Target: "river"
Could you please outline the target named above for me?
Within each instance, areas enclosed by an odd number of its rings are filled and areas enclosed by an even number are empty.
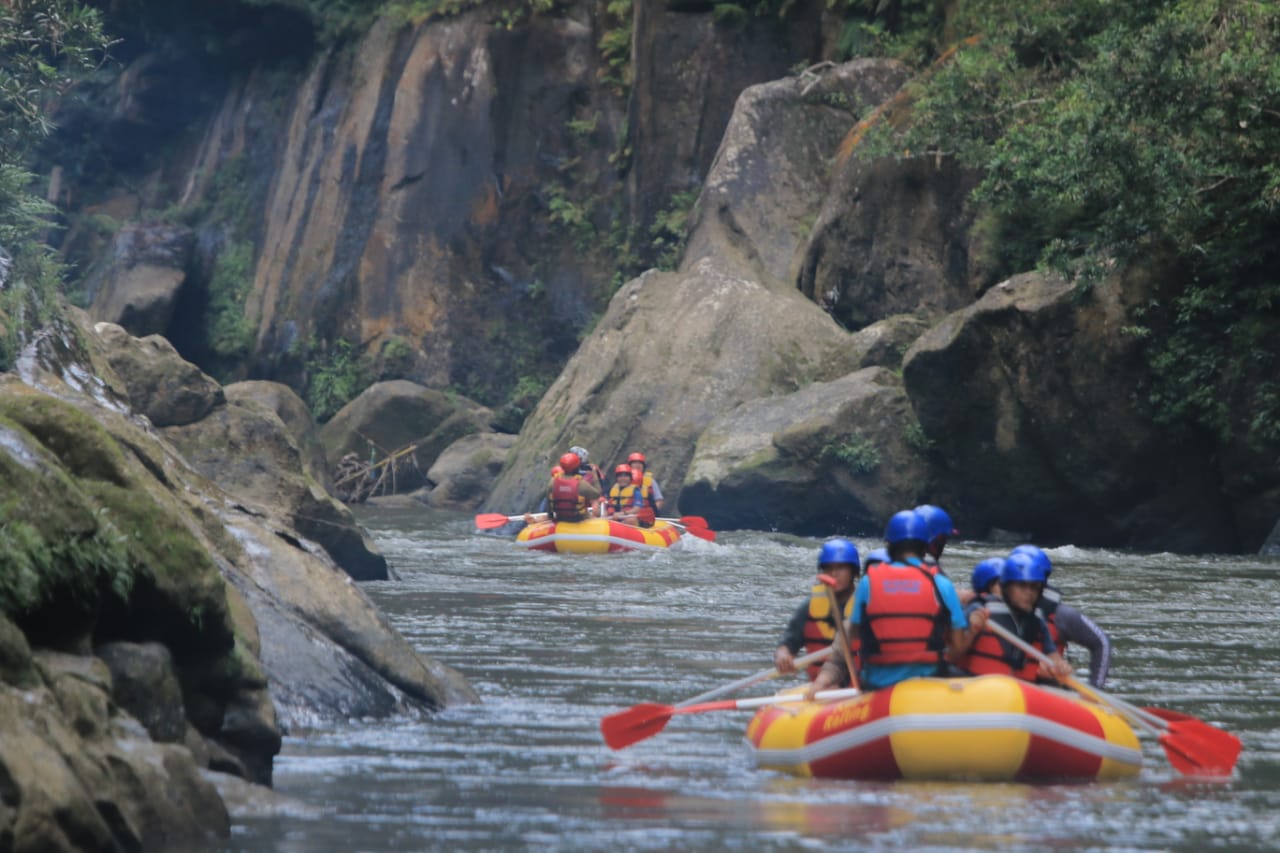
[[[1184,711],[1237,733],[1246,745],[1234,779],[1224,783],[1186,782],[1171,770],[1161,747],[1144,737],[1145,769],[1132,781],[1079,785],[868,783],[796,779],[753,767],[742,737],[751,712],[720,712],[674,717],[664,731],[618,753],[605,747],[599,732],[600,717],[642,701],[673,703],[769,667],[782,626],[813,580],[817,540],[763,532],[724,532],[714,544],[686,537],[679,548],[657,553],[579,556],[524,552],[505,537],[476,533],[468,516],[373,508],[360,515],[400,579],[361,585],[416,647],[465,673],[484,698],[480,705],[452,708],[427,719],[358,720],[289,734],[275,765],[275,788],[307,806],[237,820],[227,851],[591,850],[1150,851],[1268,851],[1280,849],[1280,649],[1276,641],[1280,563],[1262,558],[1119,553],[1071,546],[1050,549],[1055,581],[1068,599],[1110,632],[1116,649],[1108,691],[1144,704]],[[943,563],[959,581],[977,560],[1008,549],[973,541],[949,544]],[[878,543],[856,538],[862,552]]]

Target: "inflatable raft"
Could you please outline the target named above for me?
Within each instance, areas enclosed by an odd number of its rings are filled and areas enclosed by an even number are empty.
[[[771,705],[757,712],[746,733],[757,765],[807,777],[871,780],[911,780],[1058,781],[1107,780],[1137,775],[1142,759],[1137,736],[1122,718],[1071,693],[1043,688],[1005,676],[992,675],[973,678],[908,680],[887,688],[838,702]]]
[[[680,538],[679,528],[667,522],[657,521],[652,528],[644,528],[604,518],[594,518],[579,522],[564,522],[544,521],[527,526],[518,533],[516,540],[518,545],[533,550],[594,554],[668,548]]]

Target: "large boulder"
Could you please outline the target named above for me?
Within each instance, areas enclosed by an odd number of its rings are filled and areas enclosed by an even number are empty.
[[[323,445],[319,442],[318,428],[310,410],[305,402],[292,388],[279,382],[252,380],[233,383],[224,387],[225,396],[229,402],[256,401],[272,411],[279,417],[300,452],[303,468],[310,477],[332,491],[331,471],[324,454]]]
[[[743,402],[797,390],[812,382],[834,379],[855,369],[848,336],[820,309],[793,290],[779,292],[724,271],[708,258],[679,274],[651,271],[622,287],[592,335],[582,345],[526,423],[487,504],[505,511],[519,511],[536,504],[554,460],[572,445],[584,445],[603,467],[637,449],[646,453],[671,508],[676,505],[697,438],[715,418]]]
[[[1210,442],[1188,442],[1156,423],[1143,385],[1149,373],[1138,338],[1124,334],[1150,300],[1157,277],[1148,270],[1136,269],[1098,284],[1082,297],[1069,282],[1036,273],[1024,274],[997,285],[972,306],[951,315],[916,342],[906,357],[903,376],[923,429],[938,451],[942,467],[937,497],[967,529],[978,530],[987,525],[1030,532],[1039,540],[1186,550],[1224,550],[1236,545],[1229,505],[1222,500]]]
[[[304,472],[300,450],[277,413],[254,400],[227,403],[195,423],[165,428],[163,432],[190,464],[212,481],[264,516],[274,518],[323,548],[349,575],[358,580],[385,580],[388,576],[387,562],[348,508]]]
[[[816,382],[794,393],[746,402],[712,422],[700,437],[681,494],[682,510],[707,516],[718,527],[781,529],[802,534],[875,533],[894,511],[917,504],[926,491],[928,468],[921,447],[912,440],[918,425],[897,373],[875,366],[830,382]]]
[[[797,283],[803,293],[826,306],[845,327],[857,330],[889,315],[904,313],[926,314],[935,318],[970,304],[985,285],[971,246],[973,214],[968,198],[979,177],[945,157],[888,158],[869,160],[854,156],[838,162],[832,184],[800,260]]]
[[[94,319],[120,325],[136,337],[167,333],[191,260],[194,238],[190,228],[168,224],[146,223],[126,225],[115,234],[109,252],[86,279],[85,288],[91,301],[89,311]]]
[[[336,469],[349,455],[362,463],[384,462],[386,467],[372,473],[382,479],[383,487],[378,491],[387,493],[413,491],[426,483],[428,470],[442,451],[456,440],[468,434],[489,430],[492,411],[459,396],[428,388],[406,380],[392,380],[374,384],[341,409],[321,428],[319,436],[330,466]]]
[[[480,506],[488,496],[496,479],[503,469],[508,454],[517,436],[499,433],[478,433],[459,439],[442,452],[428,472],[427,477],[431,487],[427,497],[430,505],[437,508],[471,510]]]
[[[155,333],[138,339],[119,325],[101,322],[93,326],[97,336],[103,343],[101,349],[108,364],[123,383],[132,409],[137,413],[146,415],[156,427],[185,425],[199,420],[225,402],[225,394],[221,386],[197,367],[181,357],[167,339]]]
[[[742,94],[703,191],[684,262],[676,274],[648,272],[619,289],[602,318],[526,422],[488,504],[510,512],[534,503],[558,454],[575,444],[590,448],[594,461],[604,465],[636,449],[646,453],[671,507],[675,506],[699,435],[714,419],[743,402],[798,390],[812,382],[837,379],[858,367],[863,354],[850,347],[850,336],[782,277],[785,259],[802,245],[806,226],[827,191],[827,175],[812,159],[823,162],[858,116],[896,85],[903,73],[892,63],[866,62],[846,65],[814,85],[798,79],[752,87]],[[762,205],[777,208],[778,214],[757,211]]]
[[[810,73],[753,86],[741,92],[696,207],[682,266],[687,269],[704,257],[714,257],[737,273],[776,288],[794,289],[793,257],[813,228],[816,201],[829,190],[830,157],[853,122],[894,93],[909,76],[908,68],[894,61],[865,59],[833,66],[818,75]]]

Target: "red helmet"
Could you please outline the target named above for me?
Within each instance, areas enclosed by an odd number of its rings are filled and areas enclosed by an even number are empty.
[[[637,452],[632,452],[628,457],[628,463],[637,463],[646,464],[646,459],[643,453]]]
[[[628,464],[623,463],[618,465],[615,470],[615,475],[624,475],[631,476],[632,470]]]
[[[564,473],[564,469],[558,464],[551,469],[551,475],[555,477],[562,476]]]
[[[559,462],[565,473],[572,474],[577,472],[581,464],[580,458],[576,453],[568,452],[560,457]]]

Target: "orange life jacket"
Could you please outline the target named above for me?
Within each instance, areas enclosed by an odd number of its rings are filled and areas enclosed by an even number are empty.
[[[809,603],[808,616],[803,628],[805,654],[810,654],[828,647],[837,636],[835,624],[831,616],[831,608],[825,585],[815,585],[812,589]],[[811,664],[806,668],[810,680],[815,680],[822,664]],[[856,663],[859,644],[856,635],[849,637],[850,646]],[[854,597],[851,594],[844,607],[844,616],[846,620],[851,616]]]
[[[890,665],[916,663],[942,663],[949,618],[934,581],[934,573],[925,566],[914,561],[910,564],[900,562],[882,563],[872,566],[867,572],[870,587],[866,605],[859,622],[863,662],[872,665]]]
[[[582,521],[586,516],[586,507],[585,500],[579,493],[580,475],[556,477],[552,483],[550,498],[550,506],[552,517],[558,521]]]
[[[1035,683],[1039,669],[1039,662],[992,632],[983,628],[961,660],[956,665],[974,675],[995,674],[1011,675],[1021,680]],[[1044,646],[1039,626],[1042,615],[1039,609],[1029,615],[1023,615],[1022,620],[1029,620],[1034,627],[1029,627],[1026,621],[1022,623],[1024,630],[1019,630],[1019,624],[1006,604],[998,599],[992,598],[986,602],[988,618],[1017,635],[1042,651]]]

